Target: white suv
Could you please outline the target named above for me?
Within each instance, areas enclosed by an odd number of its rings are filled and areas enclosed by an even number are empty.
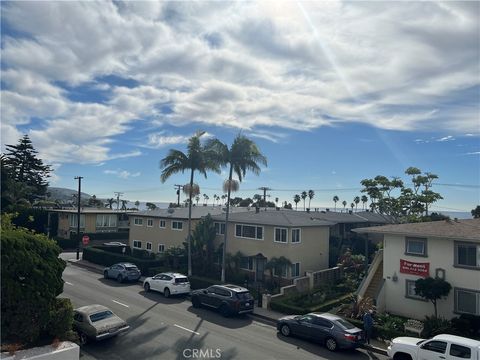
[[[143,285],[145,292],[150,292],[148,291],[153,290],[161,292],[165,297],[169,297],[171,295],[186,294],[190,293],[190,284],[187,276],[179,273],[172,273],[161,273],[151,277],[145,278]]]

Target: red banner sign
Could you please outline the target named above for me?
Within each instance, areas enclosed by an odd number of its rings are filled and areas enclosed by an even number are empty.
[[[425,263],[413,262],[401,259],[400,260],[400,273],[412,274],[415,275],[424,277],[428,277],[429,275],[429,263]]]

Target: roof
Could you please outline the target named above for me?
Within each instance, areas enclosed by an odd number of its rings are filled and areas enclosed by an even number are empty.
[[[472,347],[480,347],[480,341],[468,338],[453,335],[447,334],[442,334],[434,337],[432,338],[434,339],[441,340],[452,341],[458,344],[464,345]]]
[[[334,314],[328,313],[322,313],[314,312],[309,314],[312,315],[324,318],[329,320],[334,321],[342,319],[340,316]]]
[[[76,311],[87,314],[92,314],[99,311],[111,310],[106,307],[102,305],[96,304],[91,304],[93,305],[88,305],[80,307],[74,310]]]
[[[370,227],[366,228],[359,228],[353,229],[354,232],[361,233],[383,234],[387,234],[409,236],[435,237],[442,238],[473,240],[480,241],[480,218],[476,219],[448,220],[428,222],[397,224]]]
[[[176,208],[161,209],[159,208],[152,210],[148,210],[140,211],[129,213],[129,215],[140,217],[170,218],[179,219],[188,219],[188,207],[180,207]],[[224,213],[225,208],[221,206],[192,206],[192,219],[199,219],[208,215],[209,214],[213,216]],[[241,207],[230,207],[230,213],[247,211],[247,208]]]
[[[101,214],[126,214],[125,210],[120,210],[104,208],[97,208],[81,207],[80,210],[81,214],[91,213],[96,214],[100,213]],[[69,213],[76,214],[78,213],[78,209],[72,209],[74,208],[70,209],[48,209],[48,211],[62,213]]]
[[[225,285],[216,285],[219,286],[224,287],[230,290],[237,292],[244,292],[249,291],[248,289],[237,285],[227,284]]]

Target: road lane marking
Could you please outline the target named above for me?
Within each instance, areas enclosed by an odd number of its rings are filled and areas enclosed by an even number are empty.
[[[65,281],[65,285],[66,284],[73,286],[73,284],[69,282]]]
[[[129,308],[129,306],[127,305],[112,299],[112,301],[122,306]]]
[[[197,335],[200,335],[200,333],[194,331],[189,329],[176,324],[174,324],[174,326],[182,329],[189,332],[193,333]]]

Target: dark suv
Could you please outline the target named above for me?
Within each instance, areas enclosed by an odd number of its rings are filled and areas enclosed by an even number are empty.
[[[222,315],[225,316],[248,313],[252,313],[254,306],[254,299],[249,293],[248,289],[234,285],[214,285],[204,289],[195,290],[191,292],[191,299],[193,307],[207,306],[219,310]]]

